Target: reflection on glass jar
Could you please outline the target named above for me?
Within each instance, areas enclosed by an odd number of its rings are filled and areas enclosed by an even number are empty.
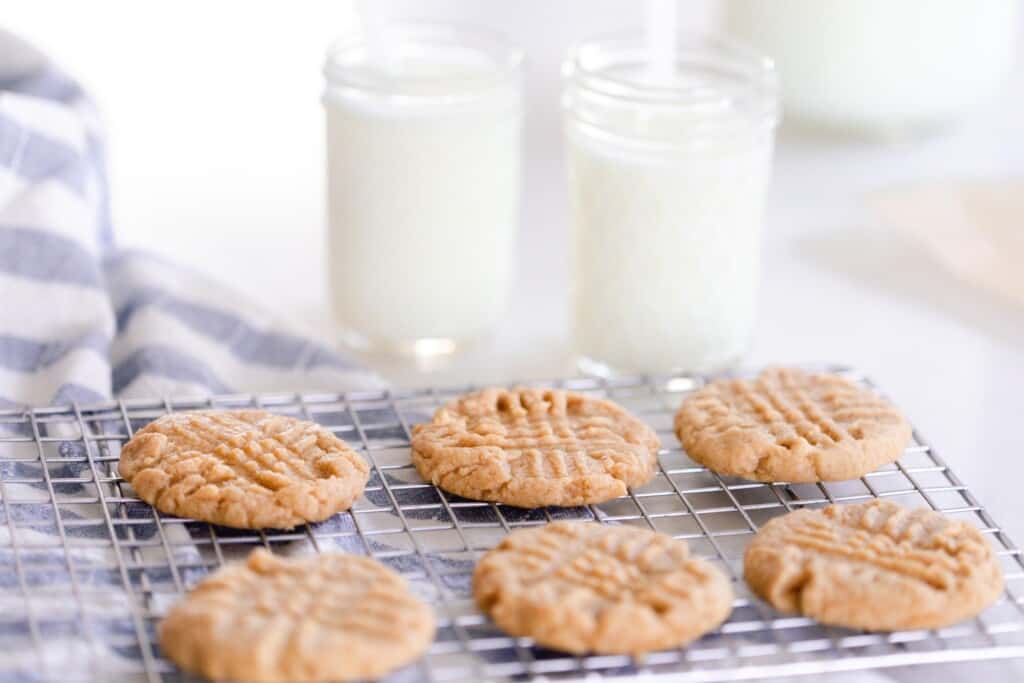
[[[341,40],[331,48],[325,65],[327,131],[330,275],[334,310],[345,341],[357,347],[419,353],[446,352],[489,333],[503,313],[510,285],[519,202],[521,102],[520,53],[493,35],[445,26],[398,24],[385,27],[372,48],[360,39]]]
[[[674,75],[668,83],[651,78],[641,36],[621,35],[584,43],[572,51],[565,67],[564,102],[573,233],[574,341],[583,369],[590,372],[718,369],[735,363],[747,349],[754,322],[763,204],[770,173],[774,131],[777,119],[775,74],[770,62],[744,48],[719,39],[682,38],[678,41]]]

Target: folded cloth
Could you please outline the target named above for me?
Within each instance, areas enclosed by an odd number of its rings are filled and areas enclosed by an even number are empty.
[[[0,350],[0,406],[94,401],[115,396],[173,396],[233,392],[321,390],[337,391],[379,385],[379,379],[336,351],[290,330],[289,326],[223,285],[145,253],[117,249],[113,233],[104,163],[103,135],[97,110],[81,87],[37,51],[9,33],[0,31]]]

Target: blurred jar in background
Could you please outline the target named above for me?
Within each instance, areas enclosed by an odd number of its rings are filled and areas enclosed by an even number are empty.
[[[521,53],[497,36],[469,29],[408,23],[382,26],[370,45],[364,38],[342,39],[330,48],[325,66],[328,176],[329,270],[334,310],[344,342],[357,348],[424,355],[449,352],[490,332],[504,312],[510,284],[520,197]]]
[[[898,134],[936,127],[955,121],[995,90],[1012,64],[1015,39],[1020,30],[1018,0],[729,0],[726,6],[726,30],[756,46],[777,63],[787,118],[833,128],[888,134]]]
[[[574,344],[584,371],[600,374],[677,369],[714,370],[734,364],[748,348],[754,322],[763,208],[769,178],[777,113],[775,76],[770,62],[749,50],[719,39],[679,38],[670,75],[652,79],[647,47],[640,34],[614,36],[583,43],[572,51],[564,69],[564,105],[572,228],[573,266]]]

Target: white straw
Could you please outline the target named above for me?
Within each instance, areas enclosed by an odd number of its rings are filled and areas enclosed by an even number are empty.
[[[677,36],[677,0],[647,0],[646,9],[646,41],[648,53],[648,76],[655,83],[669,83],[673,81],[675,72],[676,40]]]
[[[367,48],[370,62],[382,66],[388,62],[387,47],[385,43],[384,28],[385,21],[381,12],[374,7],[380,8],[380,3],[373,0],[356,0],[356,9]]]

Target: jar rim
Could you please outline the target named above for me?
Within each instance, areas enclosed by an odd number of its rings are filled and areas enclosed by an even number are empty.
[[[620,102],[677,107],[696,110],[722,101],[724,91],[720,84],[710,85],[704,80],[682,78],[671,84],[638,77],[648,56],[644,35],[639,31],[633,30],[606,34],[582,41],[571,48],[563,65],[563,78],[588,93]],[[677,36],[675,59],[678,73],[685,76],[699,69],[710,69],[730,85],[732,90],[758,102],[764,116],[774,123],[778,117],[778,77],[773,60],[740,41],[721,35],[682,32]],[[632,66],[631,70],[620,74],[615,67]]]
[[[478,63],[486,63],[487,67],[473,73],[460,76],[457,84],[443,94],[448,98],[471,97],[506,83],[519,74],[525,54],[498,31],[455,23],[441,23],[421,21],[394,21],[381,26],[381,40],[389,44],[389,49],[403,50],[414,56],[430,50],[455,50],[478,57]],[[424,93],[406,89],[409,84],[429,82],[429,78],[402,77],[397,75],[387,80],[371,76],[366,70],[357,68],[374,62],[370,44],[365,33],[359,30],[337,36],[328,47],[322,72],[329,86],[342,86],[384,95],[394,95],[416,99],[437,99],[437,92]]]

